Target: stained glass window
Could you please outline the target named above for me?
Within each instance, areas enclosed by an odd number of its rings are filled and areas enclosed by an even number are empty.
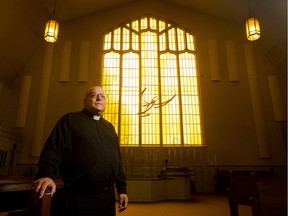
[[[105,116],[115,127],[118,134],[121,145],[134,146],[179,146],[202,145],[203,140],[201,114],[196,60],[195,39],[193,34],[171,22],[150,16],[144,16],[127,22],[111,30],[104,35],[103,54],[103,64],[102,85],[105,91],[108,95]]]

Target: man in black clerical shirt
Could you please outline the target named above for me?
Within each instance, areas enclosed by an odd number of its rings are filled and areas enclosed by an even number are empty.
[[[61,211],[58,215],[69,216],[85,216],[115,216],[115,196],[114,185],[118,191],[119,202],[118,211],[120,212],[126,209],[128,204],[128,199],[126,187],[126,179],[122,165],[120,149],[117,135],[112,124],[102,117],[104,111],[106,107],[106,95],[101,87],[97,86],[93,86],[88,90],[84,99],[84,107],[82,111],[66,114],[58,121],[46,142],[39,159],[38,167],[39,169],[32,187],[41,199],[47,187],[51,189],[52,195],[56,192],[56,186],[53,178],[58,176],[63,180],[64,184],[61,194]]]

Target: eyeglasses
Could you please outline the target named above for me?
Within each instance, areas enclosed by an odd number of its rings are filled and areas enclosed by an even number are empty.
[[[104,93],[91,92],[87,95],[92,98],[96,98],[100,97],[102,99],[106,99],[108,95]]]

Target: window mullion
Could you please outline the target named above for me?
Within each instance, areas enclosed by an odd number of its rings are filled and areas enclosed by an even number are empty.
[[[184,146],[184,141],[183,124],[183,120],[182,103],[181,85],[180,72],[180,65],[179,54],[178,37],[178,32],[176,27],[175,29],[175,34],[176,52],[176,58],[177,76],[178,90],[179,106],[178,104],[179,109],[180,127],[180,129],[181,145]]]
[[[123,77],[123,53],[124,55],[123,48],[123,27],[121,27],[120,32],[120,45],[119,56],[120,66],[119,73],[120,71],[119,78],[120,76],[119,83],[119,98],[118,115],[118,135],[120,140],[122,139],[121,136],[121,123],[122,119],[121,115],[122,99],[122,95]]]
[[[142,106],[142,102],[141,98],[142,94],[141,95],[142,91],[142,50],[141,46],[142,42],[142,36],[141,38],[142,31],[141,31],[137,33],[139,38],[139,46],[138,44],[139,52],[139,109],[138,107],[139,111],[138,113],[141,113]],[[142,119],[141,114],[138,115],[139,121],[139,138],[138,136],[139,142],[139,146],[142,146]],[[139,25],[139,29],[141,29],[141,28]],[[139,24],[140,25],[140,21]]]
[[[160,52],[160,41],[159,36],[160,38],[159,27],[159,20],[157,20],[157,53],[158,75],[159,93],[158,98],[159,96],[159,104],[162,104],[162,91],[161,79],[161,75]],[[159,109],[159,125],[160,135],[159,133],[160,139],[160,146],[163,146],[163,129],[162,122],[163,124],[162,110],[162,106],[160,106]]]

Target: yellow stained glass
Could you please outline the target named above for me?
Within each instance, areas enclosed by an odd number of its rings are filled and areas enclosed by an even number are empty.
[[[166,40],[166,33],[164,33],[160,35],[159,38],[159,43],[160,51],[165,51],[163,50],[167,49]]]
[[[157,23],[156,19],[150,17],[150,28],[156,30],[157,30]]]
[[[121,37],[121,28],[118,28],[114,30],[114,37],[113,46],[115,50],[120,50],[121,46],[121,39],[120,41]]]
[[[148,19],[146,16],[144,19],[143,17],[140,21],[141,30],[147,29],[148,27]]]
[[[147,145],[164,146],[169,145],[178,146],[201,145],[203,144],[202,126],[199,97],[197,68],[196,68],[195,45],[194,36],[182,28],[176,26],[168,21],[163,20],[150,16],[146,16],[126,23],[118,27],[104,35],[103,56],[103,69],[102,84],[108,96],[107,100],[107,108],[105,112],[105,118],[113,123],[118,134],[121,145],[135,146],[143,146]],[[178,53],[174,51],[182,51]]]
[[[185,44],[184,31],[181,29],[177,28],[177,36],[178,46],[178,50],[181,51],[185,49],[186,48]]]
[[[123,29],[123,34],[122,39],[123,37],[122,46],[122,50],[128,50],[130,46],[130,31],[128,29],[124,28]]]
[[[132,29],[138,32],[139,30],[139,20],[136,20],[132,22]]]
[[[139,49],[139,35],[135,34],[137,33],[132,32],[132,49],[136,51],[140,50]]]
[[[164,22],[160,20],[159,21],[159,32],[162,32],[166,27],[166,22]]]
[[[111,39],[112,33],[110,32],[111,33],[107,33],[104,38],[104,48],[102,49],[107,50],[111,49]]]
[[[173,29],[169,29],[168,32],[168,43],[169,49],[175,51],[176,49],[176,35],[175,28],[171,28]]]
[[[195,46],[194,39],[193,35],[192,35],[188,33],[186,33],[187,47],[188,49],[194,51],[195,50]]]
[[[139,143],[137,138],[139,133],[139,124],[138,122],[139,120],[137,115],[134,114],[138,112],[139,100],[138,89],[134,87],[139,85],[139,78],[138,74],[139,64],[139,56],[134,53],[128,53],[123,55],[123,62],[122,66],[123,72],[123,77],[126,77],[122,81],[122,86],[121,90],[122,94],[121,103],[121,109],[120,111],[122,116],[121,117],[122,122],[121,123],[121,132],[120,130],[121,137],[126,138],[122,141],[127,145],[132,144],[137,144]]]

